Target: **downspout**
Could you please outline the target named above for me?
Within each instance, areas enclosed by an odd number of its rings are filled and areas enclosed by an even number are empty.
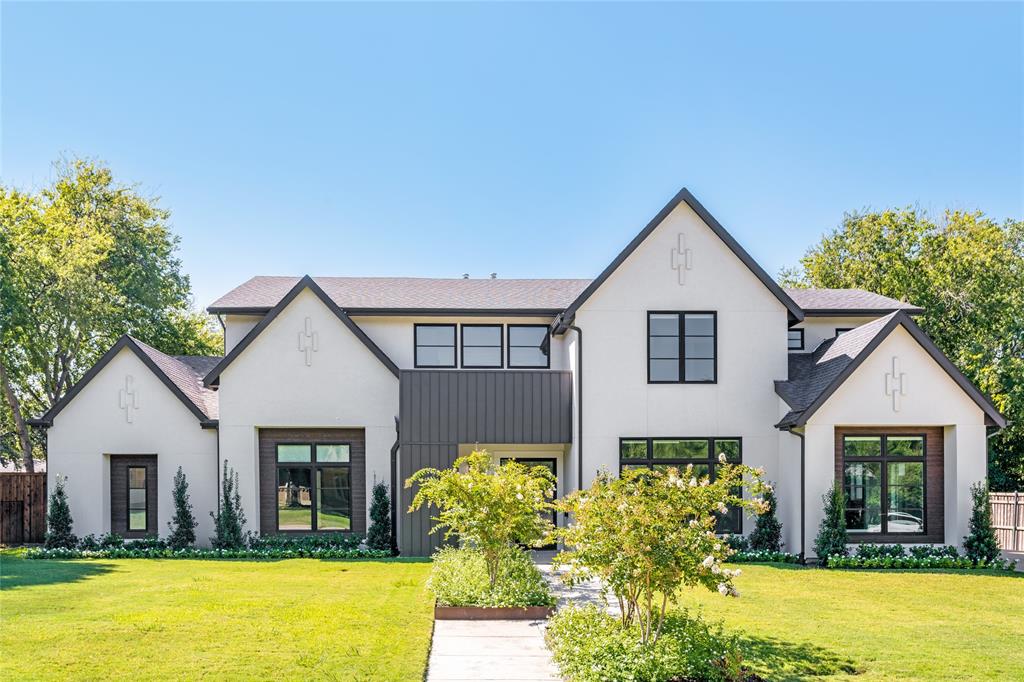
[[[399,418],[395,418],[396,439],[390,451],[391,457],[391,497],[390,501],[391,511],[391,534],[392,552],[396,555],[398,554],[397,537],[397,503],[398,453],[400,445],[400,437]]]
[[[217,501],[217,513],[219,516],[221,509],[221,489],[220,440],[219,425],[216,434],[216,474],[215,478],[217,489],[217,493],[216,497]]]
[[[226,326],[223,318],[219,312],[216,316],[222,328],[222,342],[223,354],[226,355]]]
[[[802,564],[806,562],[805,550],[806,536],[805,489],[805,435],[790,429],[790,433],[796,436],[800,439],[800,551],[799,556]]]
[[[567,327],[577,333],[577,359],[576,368],[578,392],[578,437],[577,441],[578,469],[578,485],[577,490],[583,490],[583,442],[582,438],[583,432],[583,357],[582,353],[583,339],[583,333],[581,328],[574,324]]]

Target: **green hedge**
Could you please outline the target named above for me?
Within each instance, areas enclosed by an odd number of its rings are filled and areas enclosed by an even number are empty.
[[[799,556],[787,552],[763,550],[748,550],[746,551],[738,551],[729,557],[727,561],[735,563],[784,563],[795,564],[800,562]]]
[[[1016,561],[1005,561],[1000,559],[990,562],[976,562],[958,552],[957,548],[949,545],[920,545],[907,548],[898,544],[862,544],[857,547],[855,556],[829,556],[824,558],[822,563],[826,568],[841,569],[974,569],[1015,570]]]
[[[491,585],[483,555],[480,551],[470,548],[444,547],[433,555],[433,567],[427,585],[433,593],[438,605],[449,606],[519,607],[532,606],[553,606],[556,602],[544,578],[532,561],[528,552],[518,549],[509,548],[501,560],[495,585]]]

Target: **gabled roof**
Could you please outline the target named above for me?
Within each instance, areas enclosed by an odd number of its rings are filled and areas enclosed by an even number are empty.
[[[896,327],[902,326],[985,413],[993,426],[1005,427],[1006,421],[987,397],[962,374],[948,358],[904,311],[896,311],[824,342],[811,354],[789,354],[789,380],[775,382],[775,390],[791,409],[776,426],[781,429],[804,426],[809,419],[881,343]]]
[[[859,289],[795,288],[787,288],[783,290],[800,306],[806,316],[854,316],[861,315],[870,316],[902,310],[911,315],[923,314],[923,309],[911,304],[868,291]]]
[[[396,378],[400,375],[397,366],[365,333],[361,328],[352,321],[348,314],[331,299],[312,277],[306,275],[297,281],[291,288],[264,316],[257,325],[216,364],[207,374],[203,382],[205,386],[211,386],[218,380],[220,375],[273,321],[303,290],[310,289],[328,308],[375,356]]]
[[[315,277],[315,281],[335,304],[351,315],[361,314],[453,312],[536,314],[546,316],[555,315],[566,307],[591,281],[583,279],[449,279],[402,277]],[[206,309],[210,314],[241,313],[267,313],[301,280],[297,277],[256,276],[230,291]]]
[[[30,421],[34,426],[51,427],[54,419],[101,370],[124,348],[130,349],[199,420],[203,427],[216,426],[218,418],[218,397],[216,392],[203,386],[202,379],[206,370],[220,360],[220,356],[170,356],[126,334],[120,338],[71,389],[70,391],[41,417]]]
[[[615,258],[576,298],[566,309],[559,318],[556,328],[557,334],[566,330],[571,323],[576,312],[671,213],[681,203],[686,203],[787,309],[796,322],[804,319],[803,311],[793,300],[754,260],[727,231],[684,186],[672,199]]]

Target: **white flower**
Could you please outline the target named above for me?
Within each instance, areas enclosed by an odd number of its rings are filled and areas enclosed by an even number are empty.
[[[721,463],[726,463],[727,459],[726,455],[724,452],[720,452],[718,457],[718,461]]]
[[[723,569],[721,569],[718,565],[714,565],[711,569],[712,573],[717,575],[724,572],[723,571]],[[727,575],[728,572],[727,569],[726,571],[724,571]]]
[[[717,589],[720,594],[724,596],[728,596],[730,591],[729,586],[725,583],[718,583]]]
[[[702,565],[706,568],[711,568],[715,563],[715,558],[713,555],[709,555],[703,560]]]
[[[718,511],[723,514],[727,513],[728,511],[727,506],[723,503],[719,503],[718,507]]]
[[[695,477],[691,477],[689,483],[690,487],[695,486],[697,485],[697,481]]]
[[[516,497],[519,501],[520,500],[524,499],[522,493],[517,493]]]
[[[720,551],[722,547],[720,543],[716,543],[714,547],[714,551]]]

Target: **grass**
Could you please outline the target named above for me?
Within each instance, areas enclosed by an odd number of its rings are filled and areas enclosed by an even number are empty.
[[[339,561],[304,559],[273,561],[107,560],[58,561],[21,559],[15,551],[0,552],[0,680],[64,679],[251,679],[422,680],[432,629],[432,600],[424,586],[431,564],[413,561]]]
[[[816,569],[787,565],[742,565],[743,574],[735,582],[742,597],[728,600],[713,592],[684,589],[680,606],[700,607],[708,620],[722,620],[728,631],[740,634],[749,665],[769,680],[792,680],[827,675],[829,680],[1007,680],[1024,678],[1024,573],[1009,574],[984,571],[849,571]]]

